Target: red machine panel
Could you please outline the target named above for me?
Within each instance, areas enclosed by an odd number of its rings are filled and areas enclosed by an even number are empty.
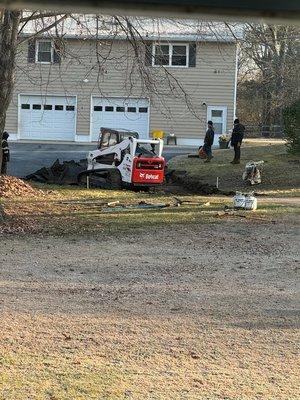
[[[164,173],[165,161],[163,157],[156,157],[152,158],[142,157],[135,157],[133,160],[133,164],[132,183],[147,184],[159,184],[163,183],[164,179]]]

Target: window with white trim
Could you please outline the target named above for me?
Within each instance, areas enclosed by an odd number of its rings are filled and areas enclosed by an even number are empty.
[[[51,40],[37,40],[36,43],[36,62],[45,63],[52,63],[53,61],[54,52],[54,48]]]
[[[188,67],[189,51],[189,46],[186,44],[153,44],[153,66],[159,66],[180,67]]]

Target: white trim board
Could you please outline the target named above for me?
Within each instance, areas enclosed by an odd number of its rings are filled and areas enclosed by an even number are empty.
[[[218,111],[223,111],[222,118],[222,128],[223,126],[222,134],[226,134],[227,132],[227,113],[228,107],[223,105],[224,106],[218,105],[208,105],[207,108],[207,120],[212,120],[214,123],[213,119],[214,119],[211,115],[211,111],[215,110]]]
[[[189,43],[185,43],[183,42],[179,43],[174,42],[170,43],[171,42],[154,42],[152,45],[152,52],[151,57],[152,55],[151,62],[151,66],[155,68],[165,67],[166,68],[189,68]],[[155,62],[155,47],[158,46],[165,46],[169,46],[169,55],[168,53],[169,59],[169,64],[167,65],[156,65]],[[177,45],[178,46],[185,46],[186,50],[186,65],[173,65],[172,63],[173,47]]]

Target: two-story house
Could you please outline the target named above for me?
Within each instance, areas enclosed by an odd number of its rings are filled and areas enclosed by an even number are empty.
[[[89,142],[97,140],[100,127],[123,128],[137,131],[143,138],[148,138],[152,130],[163,130],[168,134],[172,133],[177,136],[179,144],[199,144],[204,135],[207,120],[213,120],[217,134],[225,133],[230,129],[235,115],[236,99],[237,47],[235,39],[227,34],[202,34],[190,32],[178,32],[150,33],[144,34],[133,43],[131,38],[121,33],[114,35],[102,33],[94,35],[66,32],[61,39],[49,35],[33,38],[23,42],[18,51],[16,82],[13,98],[7,116],[6,128],[9,132],[12,140],[44,140]]]

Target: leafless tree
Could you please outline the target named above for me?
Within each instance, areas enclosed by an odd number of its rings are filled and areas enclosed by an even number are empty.
[[[282,125],[282,110],[294,101],[299,97],[300,56],[299,52],[300,46],[300,31],[298,26],[285,26],[265,24],[253,24],[247,23],[244,28],[244,37],[241,41],[241,49],[239,61],[239,110],[252,124],[256,118],[257,125],[270,126],[274,124]],[[251,114],[253,117],[251,122]]]
[[[63,19],[67,18],[67,15],[61,15],[57,18],[58,14],[54,13],[36,11],[31,13],[27,12],[25,13],[19,10],[15,11],[3,9],[0,12],[0,144],[1,142],[6,120],[7,109],[11,101],[15,81],[16,59],[18,47],[22,42],[22,38],[20,41],[20,35],[26,26],[31,21],[39,20],[41,21],[45,18],[52,16],[55,20],[36,31],[33,36],[40,35],[50,30],[60,23]],[[0,166],[2,161],[2,152],[0,152]],[[25,39],[30,40],[30,36]]]

